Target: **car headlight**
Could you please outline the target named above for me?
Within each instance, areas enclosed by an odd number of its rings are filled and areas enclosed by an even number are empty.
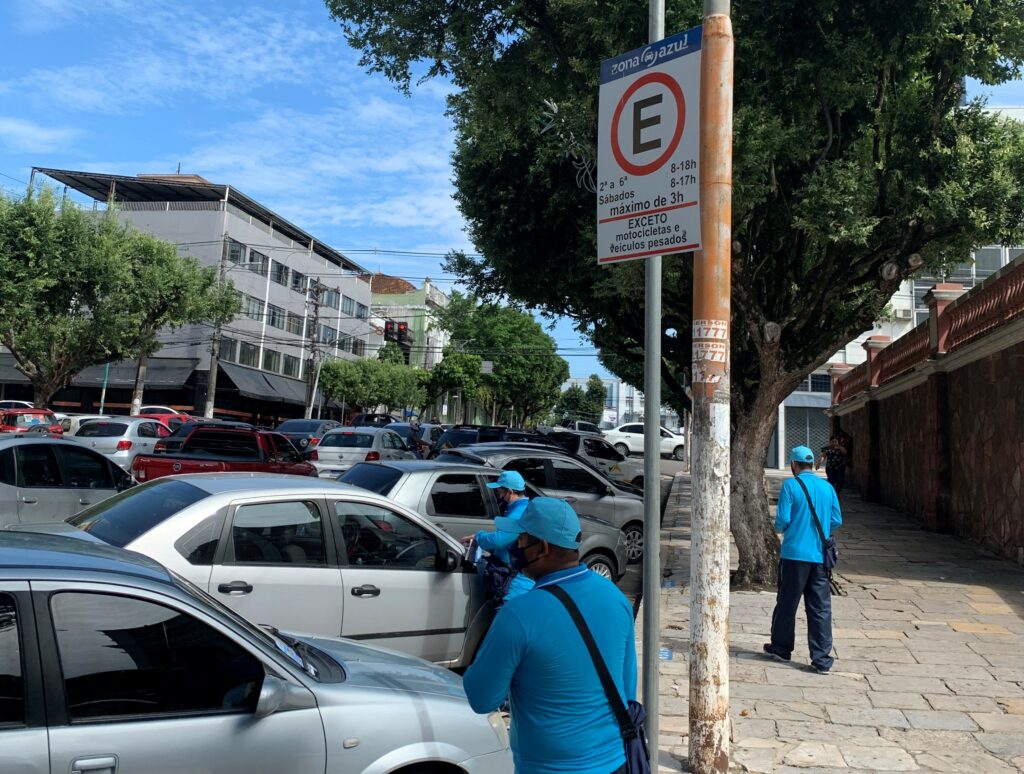
[[[501,745],[502,749],[508,749],[509,745],[509,735],[507,726],[504,717],[501,712],[495,711],[487,716],[488,720],[498,739]]]

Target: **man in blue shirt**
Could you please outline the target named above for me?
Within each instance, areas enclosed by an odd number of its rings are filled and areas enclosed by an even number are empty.
[[[526,484],[521,474],[516,471],[503,471],[496,480],[487,484],[488,488],[495,489],[503,517],[516,520],[521,517],[529,502],[525,494]],[[475,540],[479,548],[490,553],[502,563],[511,566],[509,550],[514,547],[518,538],[518,533],[497,529],[493,531],[480,530],[473,535],[462,538],[462,542],[467,545]],[[534,581],[523,573],[517,573],[512,579],[503,600],[506,602],[534,588]]]
[[[553,498],[533,498],[519,520],[496,519],[498,530],[520,533],[514,553],[523,571],[536,580],[536,589],[507,603],[494,622],[473,662],[464,675],[464,688],[474,711],[483,714],[497,709],[508,695],[511,708],[511,743],[517,774],[612,774],[625,769],[625,755],[621,733],[583,639],[562,603],[542,588],[557,584],[574,600],[588,626],[624,703],[635,699],[637,678],[633,615],[630,604],[614,584],[580,564],[578,551],[581,537],[578,517],[567,503]]]
[[[839,502],[834,488],[813,473],[815,457],[813,451],[805,446],[797,446],[791,451],[791,471],[794,477],[783,484],[778,501],[775,529],[783,534],[776,606],[772,616],[771,642],[763,646],[765,653],[776,660],[789,661],[795,644],[795,620],[801,597],[804,601],[808,627],[808,642],[812,669],[820,674],[827,674],[833,665],[832,646],[831,602],[828,572],[823,563],[824,548],[808,502],[809,495],[826,539],[842,522]]]

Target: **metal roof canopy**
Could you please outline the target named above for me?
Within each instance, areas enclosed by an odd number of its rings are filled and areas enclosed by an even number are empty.
[[[305,404],[305,386],[303,382],[279,375],[269,374],[256,369],[231,363],[221,362],[219,367],[235,386],[240,395],[264,401],[277,401],[301,405]]]
[[[158,177],[138,177],[37,167],[32,171],[41,173],[99,202],[107,203],[113,183],[115,202],[178,202],[191,201],[212,202],[223,201],[226,196],[229,203],[293,240],[306,246],[313,245],[313,252],[344,269],[365,274],[367,270],[341,253],[315,239],[312,235],[230,186],[215,184],[202,184],[187,176],[181,176],[181,180]]]
[[[175,389],[183,386],[198,364],[198,360],[193,358],[150,358],[148,362],[146,381],[146,387],[153,389]],[[107,377],[108,388],[130,388],[134,386],[137,369],[137,360],[129,360],[111,363]],[[14,357],[6,353],[0,353],[0,383],[9,384],[29,384],[29,379],[15,367]],[[106,367],[104,365],[86,367],[74,377],[71,383],[72,387],[102,387]]]

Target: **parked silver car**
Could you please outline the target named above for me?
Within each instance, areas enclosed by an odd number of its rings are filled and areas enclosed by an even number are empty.
[[[477,716],[468,705],[459,676],[427,662],[353,642],[261,629],[238,616],[187,581],[142,555],[102,545],[86,532],[77,539],[9,532],[0,535],[0,770],[6,774],[68,773],[97,774],[181,774],[185,772],[287,772],[291,774],[383,774],[387,772],[464,772],[468,774],[513,774],[507,731],[500,715]]]
[[[76,432],[70,437],[82,444],[99,452],[126,471],[130,469],[132,461],[138,454],[151,454],[158,440],[166,438],[172,433],[167,427],[157,420],[128,417],[113,417],[104,419],[96,419],[80,426]]]
[[[21,523],[60,521],[133,485],[131,477],[104,456],[75,442],[34,434],[0,435],[0,527]]]
[[[357,462],[383,460],[416,459],[416,455],[411,451],[399,434],[385,427],[362,426],[339,428],[324,435],[317,447],[317,459],[312,461],[321,477],[335,479]]]
[[[550,450],[539,447],[528,448],[506,445],[477,444],[450,449],[436,459],[440,462],[470,462],[505,470],[515,470],[522,474],[526,482],[533,485],[545,495],[566,500],[578,514],[592,515],[622,530],[630,563],[639,562],[643,555],[644,540],[643,521],[643,497],[616,486],[597,470],[557,450]]]
[[[469,664],[493,616],[493,605],[484,601],[483,588],[472,564],[464,561],[465,549],[459,542],[416,513],[367,490],[309,477],[251,473],[167,476],[136,487],[72,518],[63,529],[77,528],[109,544],[133,550],[157,560],[254,622],[325,636],[343,636],[385,646],[452,667]]]
[[[111,415],[95,414],[68,414],[61,417],[60,422],[62,428],[65,436],[74,435],[82,425],[95,420],[112,418]]]
[[[339,481],[371,490],[402,504],[428,518],[448,533],[459,539],[482,530],[492,531],[494,517],[500,514],[494,492],[485,485],[499,476],[498,470],[477,465],[460,465],[448,462],[425,461],[382,463],[358,463],[342,476]],[[605,522],[583,514],[580,518],[583,537],[580,552],[581,560],[595,572],[614,581],[618,580],[626,573],[628,559],[625,539],[620,530]],[[530,498],[542,495],[539,490],[528,484],[526,493]]]

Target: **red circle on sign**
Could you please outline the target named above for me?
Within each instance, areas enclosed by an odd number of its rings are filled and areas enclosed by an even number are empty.
[[[681,139],[685,121],[685,101],[683,93],[677,82],[665,73],[652,72],[636,80],[623,94],[614,112],[611,127],[611,147],[614,158],[621,168],[628,173],[639,176],[648,175],[660,168],[674,153]],[[627,160],[619,147],[618,136],[618,127],[622,112],[629,99],[637,90],[650,83],[658,83],[666,87],[675,99],[677,107],[677,126],[666,150],[656,159],[648,164],[638,165]]]

